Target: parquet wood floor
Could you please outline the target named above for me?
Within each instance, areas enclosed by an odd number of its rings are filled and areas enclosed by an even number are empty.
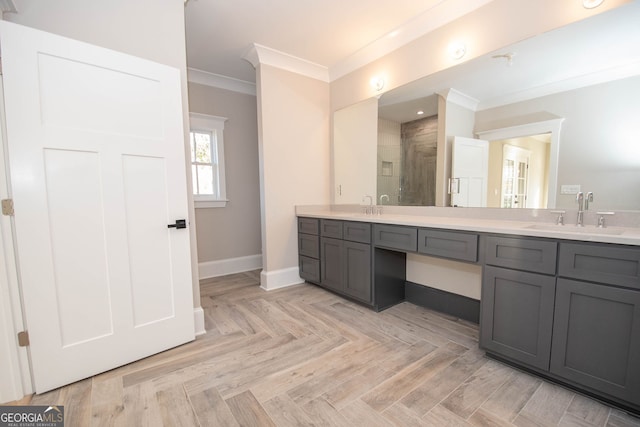
[[[67,426],[399,426],[605,426],[613,427],[640,426],[639,419],[558,386],[489,359],[478,348],[478,329],[475,325],[407,303],[376,313],[309,284],[268,292],[258,288],[258,272],[248,272],[202,281],[201,290],[207,333],[193,342],[48,393],[31,397],[30,404],[65,405]]]

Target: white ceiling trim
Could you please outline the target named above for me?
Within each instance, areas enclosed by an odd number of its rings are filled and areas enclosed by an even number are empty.
[[[382,57],[428,33],[453,21],[458,18],[483,6],[494,0],[475,0],[470,7],[469,0],[440,0],[429,9],[404,24],[388,34],[374,41],[360,50],[329,67],[329,75],[331,82],[350,73]]]
[[[452,88],[441,91],[437,93],[448,101],[468,109],[472,111],[476,111],[479,101],[476,99]]]
[[[256,96],[256,84],[254,83],[229,77],[193,68],[188,68],[187,73],[188,81],[194,83],[223,89],[250,95]]]
[[[250,62],[256,69],[259,64],[265,64],[326,82],[329,83],[329,72],[327,67],[305,60],[283,52],[255,43],[254,42],[253,46],[243,58]]]

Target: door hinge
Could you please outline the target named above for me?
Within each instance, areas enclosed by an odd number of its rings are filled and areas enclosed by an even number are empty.
[[[17,334],[18,339],[18,343],[20,347],[26,347],[30,345],[29,336],[28,331],[22,331]]]
[[[2,199],[1,202],[2,210],[2,214],[6,216],[12,216],[14,215],[14,211],[13,200],[11,199]]]

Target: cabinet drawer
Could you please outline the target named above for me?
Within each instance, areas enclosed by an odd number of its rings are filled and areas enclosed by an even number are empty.
[[[338,220],[332,220],[322,219],[320,225],[320,232],[321,236],[326,237],[339,239],[343,239],[343,222]]]
[[[319,235],[319,220],[314,218],[310,218],[298,217],[298,232],[303,233],[315,235]]]
[[[447,231],[420,229],[418,232],[418,252],[424,254],[466,261],[476,262],[478,250],[478,234],[473,234]]]
[[[320,249],[319,248],[319,237],[316,235],[303,234],[298,234],[298,238],[299,254],[313,258],[319,258]]]
[[[486,248],[485,260],[486,264],[547,274],[555,274],[556,270],[557,242],[513,237],[508,237],[488,236],[486,240]]]
[[[382,225],[375,224],[374,227],[374,242],[375,246],[401,250],[404,251],[417,252],[417,228],[404,226]]]
[[[299,256],[299,273],[300,277],[310,282],[316,283],[320,283],[320,261],[317,259],[311,258],[304,256]]]
[[[371,225],[367,223],[353,222],[347,221],[343,223],[343,239],[345,240],[362,243],[371,243]]]
[[[640,248],[616,245],[602,244],[568,243],[562,242],[560,246],[558,267],[560,276],[635,288],[640,290]]]

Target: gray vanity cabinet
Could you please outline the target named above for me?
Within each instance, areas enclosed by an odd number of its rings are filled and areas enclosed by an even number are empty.
[[[481,346],[491,352],[548,372],[550,361],[556,278],[556,264],[557,242],[541,239],[518,237],[490,236],[485,239],[485,264],[483,278],[481,299],[482,303],[480,341]]]
[[[372,304],[372,282],[371,278],[372,262],[371,247],[370,243],[371,237],[371,224],[328,220],[321,220],[321,247],[320,254],[321,276],[321,286],[353,298],[368,304]],[[340,239],[326,236],[339,236],[344,237]]]
[[[551,372],[572,382],[640,406],[640,291],[559,278],[557,284],[551,364]]]
[[[319,284],[321,279],[320,272],[320,248],[319,225],[319,220],[312,218],[298,218],[298,241],[299,263],[299,273],[300,277],[309,282]]]
[[[545,370],[549,369],[556,278],[552,276],[489,266],[485,266],[483,276],[480,345],[487,350],[533,367]]]
[[[640,407],[640,248],[632,246],[575,242],[560,242],[558,273],[551,365],[551,372],[562,378]]]
[[[542,372],[556,379],[608,399],[640,409],[640,247],[599,243],[560,241],[519,237],[487,236],[485,247],[485,262],[483,278],[480,344],[488,352]]]

